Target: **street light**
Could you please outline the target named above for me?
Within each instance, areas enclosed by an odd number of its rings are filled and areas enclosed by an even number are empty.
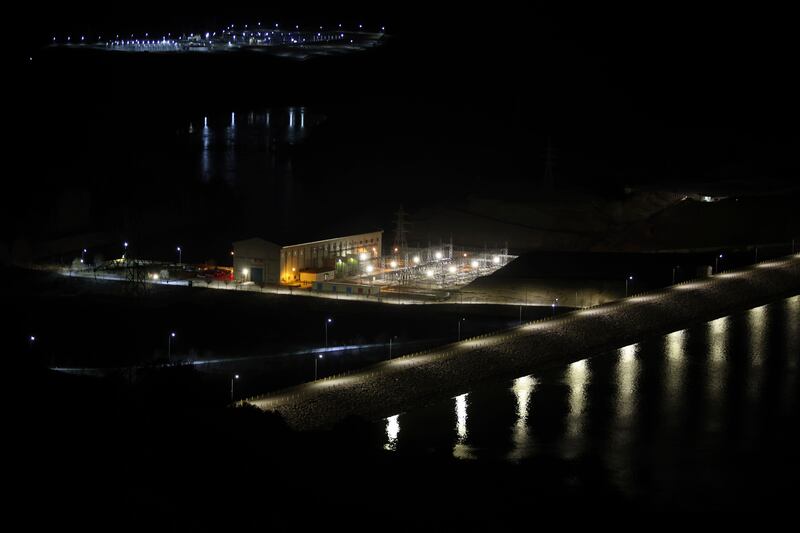
[[[182,250],[180,246],[179,247],[178,245],[177,250],[179,257],[179,266],[181,266],[182,262]]]
[[[328,345],[328,325],[332,323],[332,318],[327,318],[324,323],[325,329],[325,346],[327,349]]]
[[[723,254],[719,254],[715,259],[715,272],[718,273],[719,273],[719,260],[724,258]]]
[[[462,340],[461,339],[461,323],[466,320],[466,319],[462,317],[458,321],[458,341]]]
[[[315,358],[314,376],[314,380],[315,382],[318,378],[318,361],[322,359],[323,358],[323,354],[317,354],[319,355]]]
[[[231,379],[231,401],[235,400],[234,399],[234,384],[235,380],[238,380],[240,376],[237,374],[235,374]]]
[[[172,331],[168,337],[168,362],[171,362],[171,347],[172,339],[175,338],[176,334]]]
[[[124,259],[126,255],[126,252],[128,247],[128,243],[126,240],[123,245],[124,247],[123,254],[122,258]]]
[[[629,282],[633,280],[634,279],[633,276],[627,276],[625,282],[625,294],[626,298],[628,296],[628,292]]]
[[[559,299],[557,298],[556,297],[551,305],[552,313],[553,317],[555,314],[555,309],[557,305]]]

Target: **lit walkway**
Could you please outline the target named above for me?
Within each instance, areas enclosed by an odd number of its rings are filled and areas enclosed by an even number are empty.
[[[566,314],[525,324],[510,332],[484,335],[378,364],[359,371],[304,384],[245,401],[263,409],[278,411],[295,429],[311,429],[330,426],[351,415],[374,419],[391,416],[433,399],[455,396],[469,391],[482,383],[515,378],[532,373],[550,363],[572,361],[637,342],[646,337],[664,334],[741,310],[800,293],[800,253],[780,260],[766,262],[744,270],[723,273],[709,278],[682,283],[669,288]]]

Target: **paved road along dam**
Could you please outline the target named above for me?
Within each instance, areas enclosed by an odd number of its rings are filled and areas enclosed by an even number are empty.
[[[300,385],[244,401],[263,409],[279,412],[293,429],[308,430],[329,427],[349,416],[358,416],[372,420],[394,415],[437,399],[456,396],[490,382],[508,380],[533,373],[552,364],[567,363],[637,342],[647,337],[658,336],[782,298],[800,294],[800,253],[780,260],[761,263],[748,269],[728,272],[617,301],[522,325],[512,330],[480,336],[391,360],[354,372]]]

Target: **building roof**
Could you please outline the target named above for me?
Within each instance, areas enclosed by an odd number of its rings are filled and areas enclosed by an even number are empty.
[[[291,237],[279,239],[272,239],[268,240],[261,237],[255,237],[234,241],[234,245],[247,243],[253,241],[281,247],[287,247],[302,246],[326,242],[350,237],[354,237],[376,233],[383,233],[382,229],[375,230],[356,233],[347,233],[328,238],[316,238],[312,237],[307,239],[291,239]],[[303,236],[301,235],[295,235],[294,237]]]

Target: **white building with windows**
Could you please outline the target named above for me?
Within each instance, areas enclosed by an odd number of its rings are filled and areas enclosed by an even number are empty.
[[[253,238],[235,242],[233,246],[235,279],[241,281],[251,281],[255,283],[309,284],[318,277],[326,278],[333,276],[337,278],[356,276],[375,268],[379,265],[382,252],[382,238],[383,230],[373,232],[282,246],[260,238]]]

